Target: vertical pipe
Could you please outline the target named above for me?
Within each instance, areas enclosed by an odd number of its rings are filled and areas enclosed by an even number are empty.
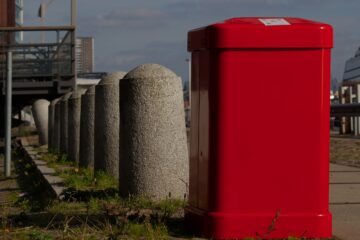
[[[187,88],[188,93],[188,97],[189,105],[187,109],[185,109],[185,115],[186,127],[190,126],[191,112],[191,79],[191,58],[186,58],[185,61],[187,62],[188,66],[188,90]]]
[[[60,51],[58,51],[58,53],[56,55],[56,60],[55,58],[56,64],[56,68],[57,74],[56,72],[57,80],[60,81],[60,58],[59,54],[60,56]],[[57,44],[60,44],[61,40],[60,39],[60,32],[58,31],[56,31]],[[54,74],[54,73],[55,72],[51,73]]]
[[[353,101],[353,91],[354,93],[353,85],[351,86],[349,86],[349,103],[351,103],[352,105]],[[354,131],[354,117],[350,117],[350,131],[353,135]]]
[[[57,38],[56,43],[60,43],[60,32],[58,29],[56,32],[56,40]]]
[[[73,44],[72,49],[72,56],[73,62],[72,71],[74,75],[73,86],[73,91],[76,92],[77,90],[77,73],[76,64],[77,60],[75,52],[76,50],[76,45],[77,43],[76,38],[75,31],[72,31],[71,35]]]
[[[45,16],[45,12],[46,12],[44,0],[41,0],[40,11],[40,18],[41,26],[44,26],[45,18],[44,20]],[[41,31],[41,43],[44,43],[45,41],[45,32],[43,31]]]
[[[341,104],[345,104],[346,102],[346,98],[345,94],[346,94],[347,87],[343,86],[341,86],[340,89],[340,102]],[[346,134],[346,121],[347,123],[346,117],[341,117],[341,121],[340,134]]]
[[[20,9],[20,24],[23,25],[24,23],[24,5],[23,0],[18,1],[21,3],[19,5]],[[22,32],[19,32],[19,37],[20,35],[19,39],[20,37],[19,41],[22,43],[24,39],[24,32],[20,31]]]
[[[188,87],[189,101],[190,109],[191,107],[191,59],[189,59],[191,58],[187,59],[188,65]]]
[[[355,134],[356,136],[360,135],[360,117],[355,117],[356,121],[356,132]],[[355,87],[356,85],[356,103],[360,103],[360,84],[356,84]]]
[[[71,0],[71,26],[76,26],[76,0]]]
[[[77,85],[76,81],[77,77],[76,62],[76,56],[75,52],[76,46],[76,38],[75,31],[73,31],[72,34],[72,38],[74,45],[72,50],[72,54],[74,62],[73,64],[74,68],[73,70],[74,74],[74,80],[73,91],[76,92],[77,90]],[[71,26],[76,27],[76,11],[77,13],[76,4],[77,6],[76,0],[71,0]]]
[[[5,111],[6,109],[5,116],[5,176],[8,177],[11,175],[11,133],[12,105],[12,52],[8,50],[7,57],[7,71],[6,92],[6,102]]]

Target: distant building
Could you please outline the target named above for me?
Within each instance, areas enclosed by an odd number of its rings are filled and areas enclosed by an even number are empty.
[[[91,37],[78,37],[76,40],[76,72],[79,73],[90,73],[94,71],[94,39]]]
[[[107,75],[107,73],[105,72],[93,72],[91,73],[81,73],[77,74],[76,84],[78,89],[82,89],[85,90],[89,88],[89,87],[93,85],[97,85],[103,77]]]
[[[338,94],[339,96],[339,102],[343,104],[360,103],[360,47],[355,53],[353,57],[352,57],[346,61],[345,66],[342,84],[340,87]],[[360,118],[356,117],[342,117],[340,123],[340,134],[348,134],[350,133],[356,135],[360,135]]]
[[[24,20],[24,9],[23,0],[15,0],[15,25],[18,26],[23,26]],[[22,42],[23,40],[23,32],[17,32],[15,37],[15,41],[18,42]]]
[[[0,27],[11,27],[15,26],[15,0],[1,0],[0,3]]]
[[[354,56],[347,60],[345,64],[345,68],[343,78],[343,82],[344,84],[359,83],[360,81],[360,47],[356,52]]]
[[[14,27],[15,25],[15,1],[13,0],[1,0],[0,3],[0,27]],[[4,33],[0,33],[0,45],[8,44],[6,43],[10,42],[11,37]]]

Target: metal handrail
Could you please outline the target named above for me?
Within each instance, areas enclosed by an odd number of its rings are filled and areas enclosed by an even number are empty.
[[[333,117],[347,117],[360,116],[360,103],[354,103],[350,104],[331,104],[330,109],[330,115]]]

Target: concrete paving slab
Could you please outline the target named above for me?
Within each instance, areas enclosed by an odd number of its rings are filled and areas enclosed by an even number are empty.
[[[332,204],[337,203],[335,204],[344,203],[360,203],[360,184],[330,184],[330,204]]]
[[[46,152],[46,147],[44,147],[36,149],[27,147],[23,147],[27,154],[40,172],[44,178],[48,185],[55,194],[57,198],[60,198],[60,194],[63,192],[64,188],[64,183],[62,178],[56,175],[56,171],[52,168],[48,167],[45,161],[39,160],[38,161],[38,157],[43,153]],[[30,152],[31,154],[28,153]]]
[[[360,172],[330,172],[330,184],[337,184],[352,183],[352,184],[356,183],[360,184]]]
[[[330,172],[341,172],[345,171],[348,172],[346,171],[353,172],[360,172],[360,168],[347,166],[343,165],[334,164],[330,164]]]
[[[45,162],[41,160],[34,160],[34,161],[37,166],[44,166],[45,165],[46,167],[46,162]]]
[[[348,204],[346,205],[330,205],[330,210],[333,215],[333,233],[342,240],[355,240],[360,238],[360,204]]]
[[[62,192],[63,192],[65,188],[60,186],[56,186],[52,185],[52,188],[54,192],[55,192],[59,199],[60,198],[61,200],[61,196],[60,196]]]
[[[56,185],[54,184],[61,185],[63,184],[63,179],[57,176],[49,175],[44,175],[45,179],[47,180],[50,185]]]
[[[334,164],[330,164],[330,208],[333,218],[333,234],[343,240],[353,240],[360,239],[360,168],[346,166]]]
[[[55,170],[46,166],[40,166],[42,165],[38,166],[37,166],[40,172],[44,175],[48,174],[46,175],[56,174]]]

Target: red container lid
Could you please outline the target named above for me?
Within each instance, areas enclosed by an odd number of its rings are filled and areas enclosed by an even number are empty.
[[[316,22],[300,18],[282,17],[244,17],[240,18],[234,18],[218,23],[213,24],[205,27],[192,30],[188,34],[188,51],[204,49],[210,49],[263,48],[333,48],[333,33],[332,26],[328,24]]]

